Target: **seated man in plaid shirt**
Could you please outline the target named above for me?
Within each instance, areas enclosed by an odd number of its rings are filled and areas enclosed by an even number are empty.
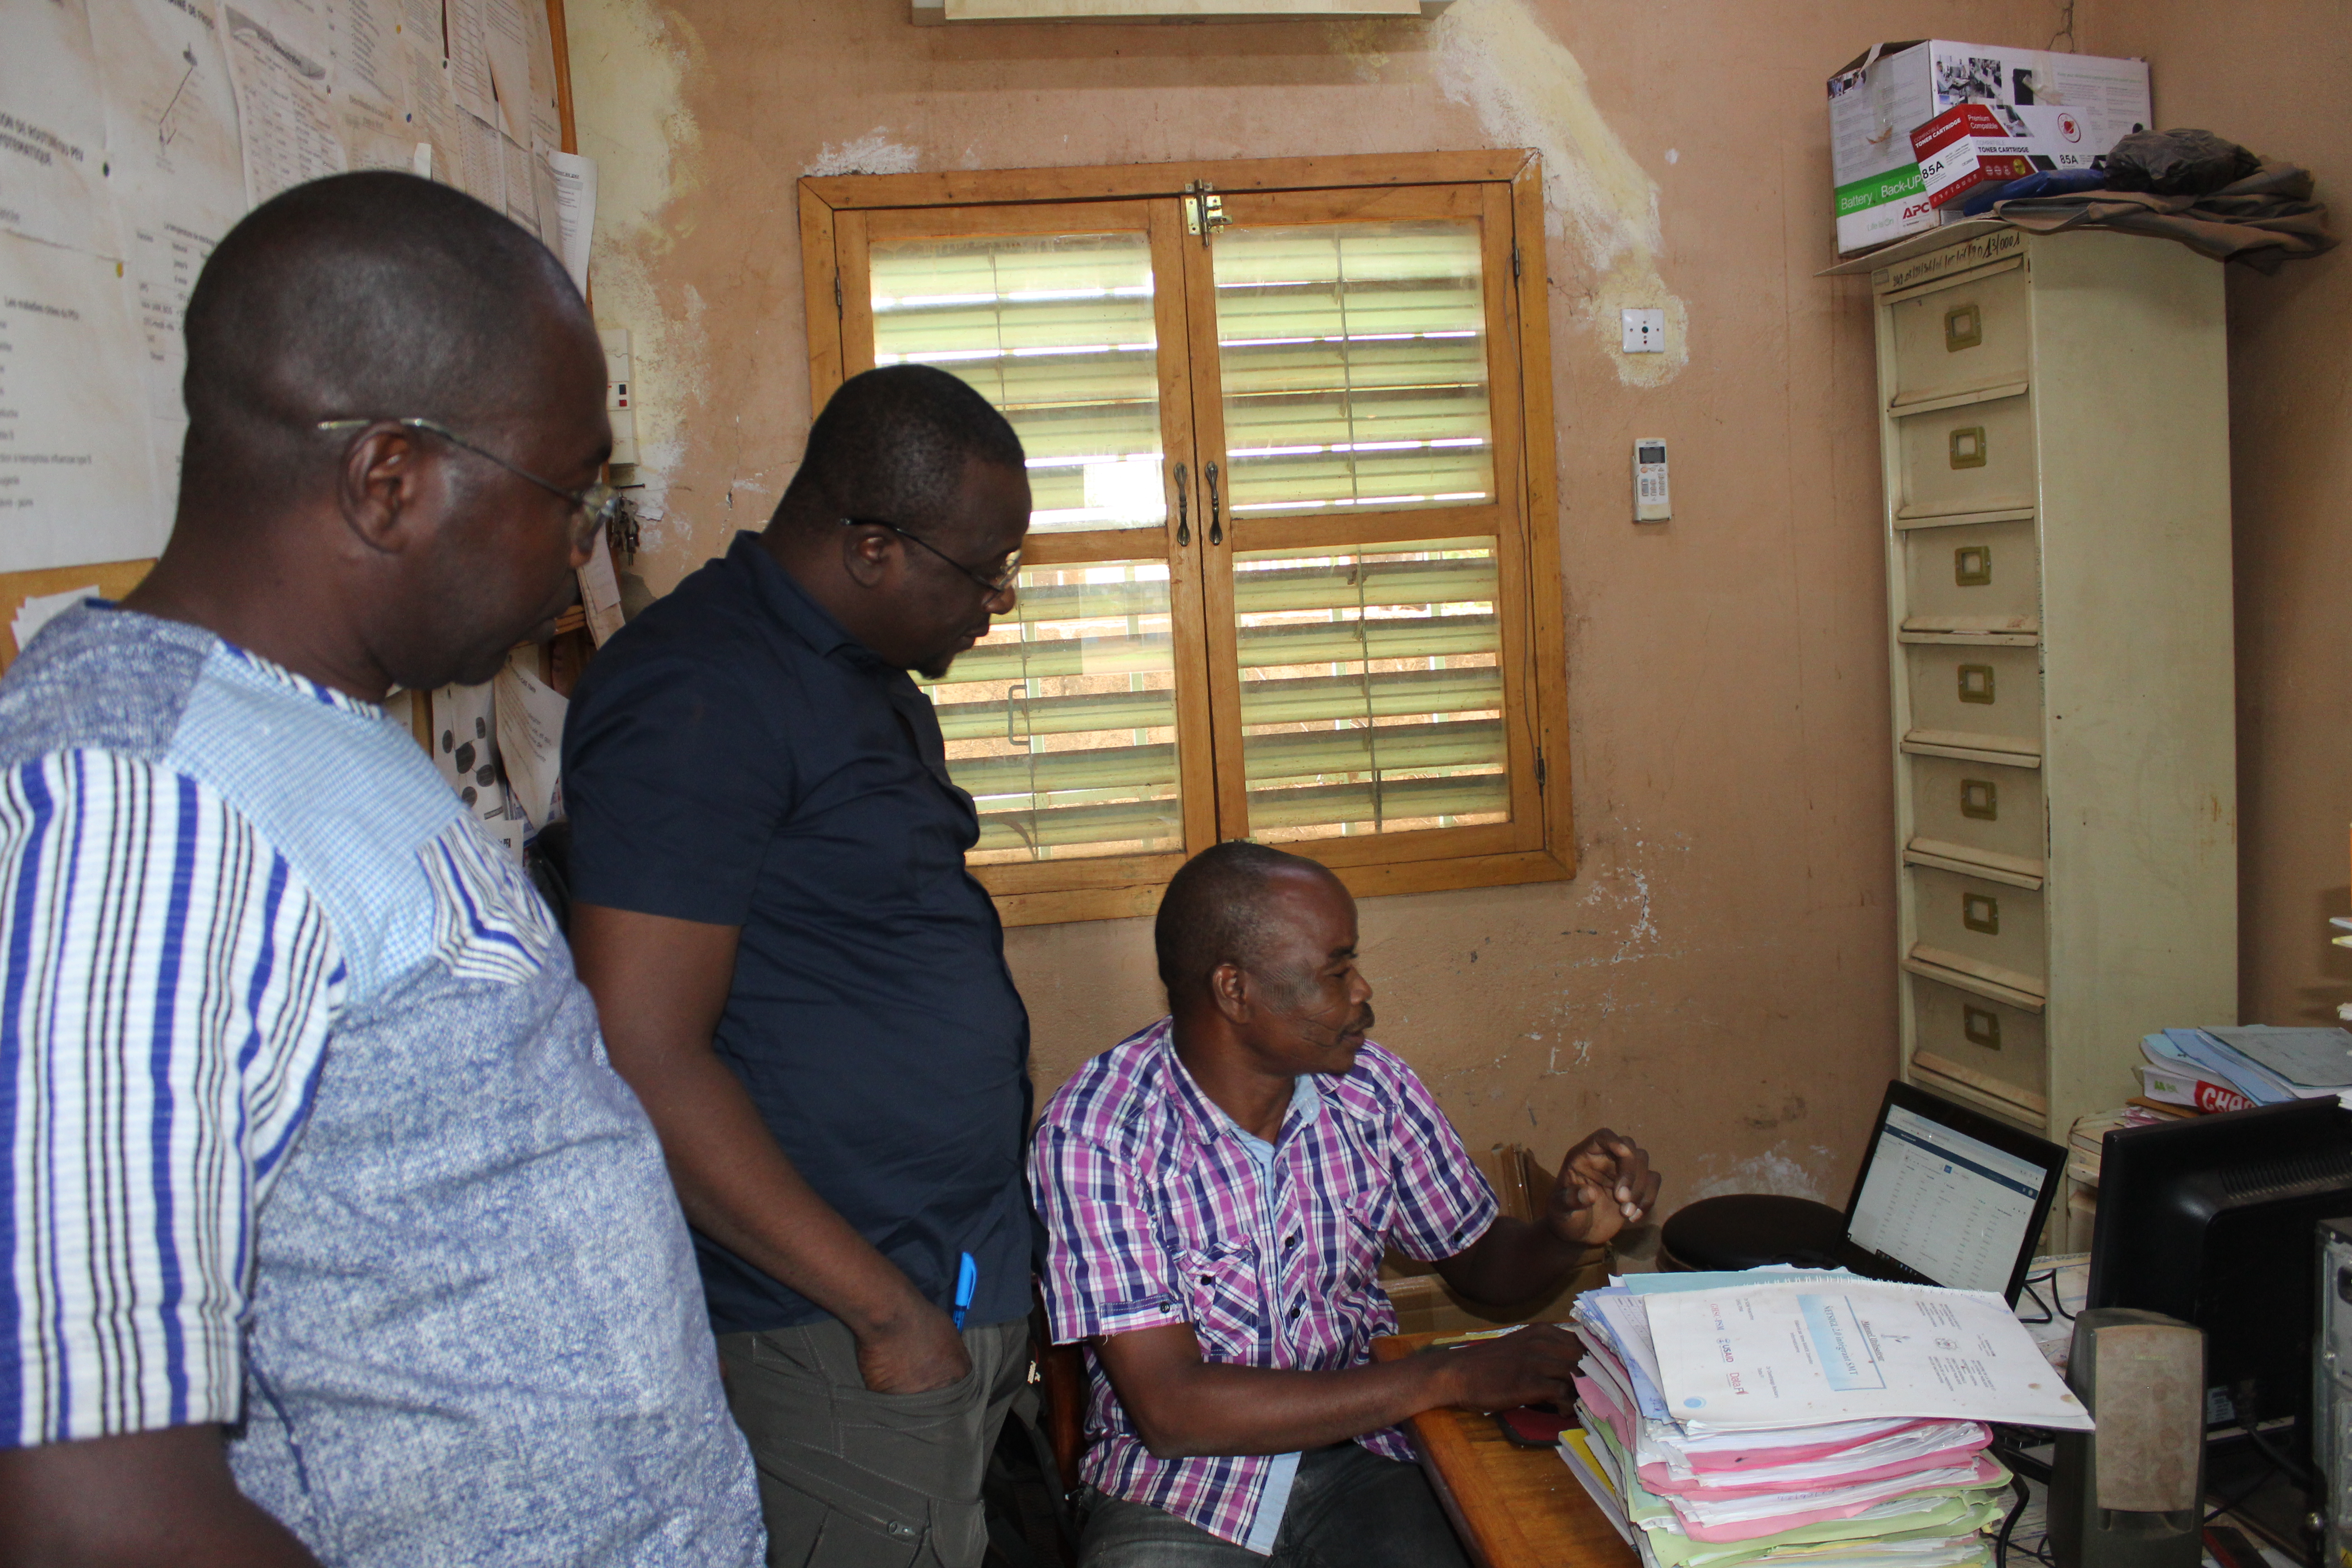
[[[1660,1189],[1643,1149],[1603,1129],[1571,1150],[1540,1224],[1499,1217],[1496,1198],[1423,1084],[1400,1059],[1369,1041],[1370,986],[1357,969],[1354,902],[1335,877],[1313,861],[1238,840],[1198,855],[1172,880],[1158,914],[1155,942],[1172,1015],[1084,1065],[1048,1106],[1034,1136],[1032,1184],[1050,1239],[1044,1290],[1056,1342],[1086,1342],[1091,1374],[1083,1568],[1253,1568],[1269,1555],[1279,1564],[1444,1568],[1465,1559],[1395,1424],[1433,1406],[1492,1409],[1568,1397],[1580,1348],[1569,1333],[1543,1325],[1440,1355],[1370,1365],[1370,1342],[1396,1325],[1376,1276],[1386,1246],[1431,1262],[1457,1291],[1487,1303],[1522,1302],[1558,1287],[1584,1249],[1642,1220]]]

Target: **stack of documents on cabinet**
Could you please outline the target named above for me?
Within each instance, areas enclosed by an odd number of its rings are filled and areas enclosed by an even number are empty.
[[[1845,1568],[1969,1568],[1990,1561],[1987,1531],[1998,1525],[2010,1473],[1986,1452],[1995,1421],[2087,1431],[2092,1422],[1999,1295],[1871,1281],[1841,1271],[1771,1269],[1738,1273],[1633,1276],[1579,1298],[1574,1327],[1589,1351],[1577,1380],[1581,1431],[1563,1435],[1563,1458],[1652,1568],[1733,1568],[1733,1564],[1817,1563]]]
[[[2352,1033],[2340,1028],[2252,1026],[2168,1029],[2143,1037],[2143,1053],[2151,1066],[2224,1097],[2231,1089],[2254,1104],[2287,1103],[2299,1099],[2336,1098],[2352,1106]],[[2189,1101],[2209,1110],[2237,1108],[2211,1092],[2193,1093]]]

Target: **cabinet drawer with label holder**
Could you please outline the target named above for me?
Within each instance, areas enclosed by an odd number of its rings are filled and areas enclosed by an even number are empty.
[[[1898,520],[2032,508],[2036,495],[2036,469],[2029,397],[2014,395],[1906,416],[1898,420],[1902,491]]]
[[[2033,1131],[2041,1131],[2047,1115],[2045,1034],[2042,1016],[1916,974],[1907,977],[1914,1023],[1913,1072],[1924,1086],[2002,1115]]]
[[[2029,515],[1995,522],[1907,529],[1899,535],[1906,570],[1902,627],[1903,631],[2013,633],[2037,633],[2041,623],[2041,584],[2034,521]]]
[[[1947,864],[1975,864],[1999,878],[2016,877],[2038,884],[2046,874],[2047,837],[2042,770],[1930,755],[1910,755],[1902,762],[1908,773],[1910,820],[1906,858]]]
[[[1930,866],[1906,865],[1903,873],[1906,895],[1910,900],[1911,956],[1918,962],[1974,977],[2000,994],[2031,1001],[2047,997],[2047,951],[2042,892],[1992,879]]]
[[[1956,395],[2024,383],[2029,374],[2027,276],[2021,261],[2011,260],[1896,300],[1887,308],[1894,345],[1895,390],[1890,411],[1896,413]]]
[[[2039,648],[2029,647],[1925,643],[1902,645],[1907,672],[1911,731],[1973,738],[1973,743],[2001,750],[2033,752],[2041,749],[2042,728]]]

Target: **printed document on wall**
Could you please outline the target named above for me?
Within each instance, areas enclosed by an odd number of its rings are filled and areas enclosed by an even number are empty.
[[[552,236],[557,252],[576,287],[585,296],[588,287],[590,255],[597,197],[597,166],[589,157],[542,148],[543,159],[551,176],[555,207]],[[542,237],[549,237],[550,230],[543,220]]]
[[[2000,1294],[1854,1279],[1828,1284],[1783,1284],[1645,1297],[1667,1412],[1686,1426],[1708,1430],[1785,1426],[1881,1415],[1967,1419],[2087,1431],[2094,1424]]]
[[[501,763],[515,798],[533,829],[541,829],[562,814],[560,772],[562,738],[569,702],[525,666],[538,661],[536,647],[515,652],[494,679],[496,727]]]
[[[182,0],[89,0],[90,30],[103,61],[109,174],[120,209],[130,307],[141,342],[142,374],[160,465],[168,473],[174,469],[185,420],[180,395],[185,356],[181,324],[196,276],[220,238],[246,211],[244,174],[232,88],[216,12]]]
[[[168,531],[167,510],[158,491],[139,347],[116,260],[0,234],[0,572],[154,556]]]
[[[257,205],[290,186],[345,170],[345,155],[330,97],[330,69],[321,55],[309,52],[299,41],[300,33],[277,14],[265,20],[236,5],[224,5],[232,79],[236,87],[248,205]]]
[[[399,35],[402,16],[396,0],[325,0],[323,10],[334,89],[340,93],[362,96],[378,107],[398,115],[404,98],[404,64]]]
[[[0,0],[0,230],[88,251],[116,252],[111,208],[104,191],[105,129],[93,39],[84,0]]]
[[[449,81],[449,69],[441,50],[437,28],[431,36],[404,28],[404,46],[407,53],[409,127],[417,139],[432,147],[431,176],[443,184],[462,187],[464,110],[458,107]]]
[[[530,79],[531,29],[524,0],[486,0],[486,46],[494,94],[499,105],[499,124],[506,137],[527,148],[533,134],[530,110]]]
[[[525,826],[520,812],[512,808],[500,770],[494,693],[494,681],[468,687],[450,686],[436,689],[430,698],[434,730],[433,758],[437,768],[459,795],[467,812],[517,860],[521,857]]]

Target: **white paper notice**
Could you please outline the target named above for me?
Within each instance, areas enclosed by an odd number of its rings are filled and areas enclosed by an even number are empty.
[[[501,759],[511,791],[534,830],[542,828],[562,814],[560,770],[562,737],[569,701],[521,666],[520,659],[537,660],[536,647],[517,652],[494,679],[496,723]]]
[[[91,584],[51,595],[27,597],[12,617],[11,633],[16,653],[21,654],[43,627],[52,619],[88,598],[100,596],[99,585]]]
[[[555,249],[577,288],[585,295],[588,286],[590,254],[597,199],[597,166],[587,156],[550,150],[544,158],[552,178],[555,208]],[[548,235],[543,222],[542,236]]]
[[[520,858],[523,836],[521,818],[510,812],[508,795],[500,773],[494,698],[495,682],[468,687],[443,687],[432,692],[435,763],[459,795],[468,812],[517,859]]]
[[[233,5],[224,8],[232,79],[236,86],[248,205],[257,205],[287,188],[345,169],[345,155],[329,95],[329,67]]]
[[[140,353],[117,261],[0,234],[0,572],[154,556],[168,531],[167,510],[158,497]]]
[[[397,114],[404,98],[404,67],[398,38],[400,14],[396,0],[327,0],[324,6],[330,62],[335,72],[334,83],[339,91],[365,96],[381,108]]]
[[[434,149],[428,174],[443,183],[462,188],[462,123],[466,116],[457,103],[449,83],[448,68],[442,58],[437,28],[431,34],[404,32],[409,79],[407,100],[410,133]]]
[[[109,180],[121,213],[122,250],[149,414],[157,422],[152,438],[169,495],[185,421],[181,401],[183,311],[197,274],[221,237],[246,210],[246,190],[233,92],[215,15],[188,0],[89,0],[90,30],[103,64]]]
[[[2094,1422],[1998,1294],[1853,1279],[1829,1284],[1770,1285],[1645,1296],[1668,1413],[1689,1426],[1728,1430],[1892,1415],[1977,1420],[2076,1430],[2091,1430]]]
[[[493,126],[467,112],[459,114],[460,128],[458,184],[468,195],[499,211],[505,210],[505,168],[501,139]]]
[[[412,128],[400,117],[375,105],[363,97],[345,97],[336,105],[340,136],[345,150],[346,166],[352,170],[387,169],[407,173],[415,170],[417,142]]]
[[[533,132],[530,110],[530,75],[531,31],[524,0],[487,0],[487,50],[495,97],[499,104],[499,127],[509,138],[528,148]]]
[[[6,0],[0,6],[0,229],[86,250],[114,251],[111,208],[103,193],[104,123],[94,45],[83,0]]]
[[[531,38],[529,83],[530,127],[534,141],[542,141],[551,147],[562,145],[560,105],[552,47],[551,25],[548,6],[534,0],[525,0],[525,6],[530,14]]]
[[[502,190],[505,213],[510,219],[538,237],[541,237],[533,159],[529,150],[503,135],[499,138],[503,176]]]
[[[593,643],[600,647],[624,625],[620,593],[606,531],[599,529],[590,559],[577,572],[585,616]]]
[[[458,105],[482,121],[494,122],[497,115],[489,55],[488,0],[447,0],[446,7],[447,53],[451,68],[451,86]]]

